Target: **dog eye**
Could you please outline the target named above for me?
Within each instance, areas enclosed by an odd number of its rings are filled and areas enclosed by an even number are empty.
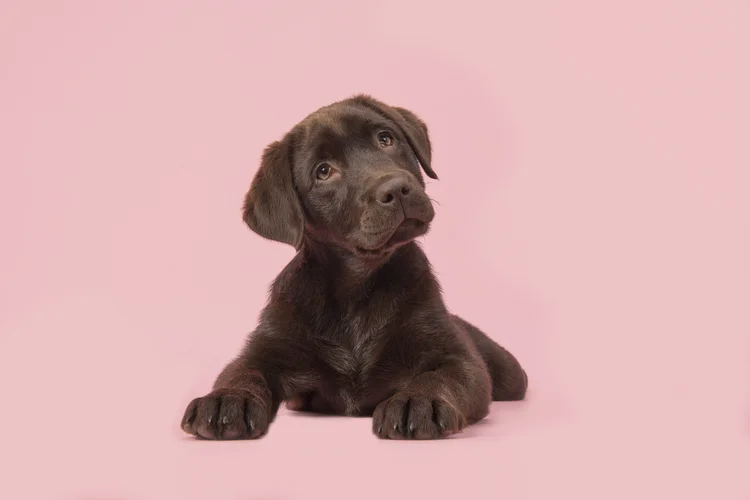
[[[333,171],[332,167],[327,163],[322,163],[316,167],[316,178],[320,180],[327,180],[331,175]]]
[[[378,135],[378,140],[381,146],[386,147],[392,146],[392,145],[394,141],[393,136],[388,132],[380,132]]]

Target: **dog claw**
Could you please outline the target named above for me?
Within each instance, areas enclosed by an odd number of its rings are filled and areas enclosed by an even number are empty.
[[[226,425],[227,424],[229,423],[229,420],[227,416],[224,416],[222,420],[222,424]]]

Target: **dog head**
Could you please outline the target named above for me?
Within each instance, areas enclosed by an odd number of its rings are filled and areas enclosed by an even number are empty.
[[[280,140],[269,145],[264,151],[260,167],[245,198],[243,213],[244,220],[253,231],[265,238],[289,244],[299,250],[306,240],[337,247],[366,259],[382,258],[399,246],[427,232],[435,211],[426,193],[421,168],[430,178],[438,179],[431,167],[431,147],[426,125],[412,111],[387,105],[367,96],[359,95],[319,109],[299,123]]]

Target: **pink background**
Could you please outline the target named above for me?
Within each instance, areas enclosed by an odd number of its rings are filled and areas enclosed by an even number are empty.
[[[0,445],[0,499],[354,499],[411,498],[750,499],[748,401],[750,331],[750,3],[737,1],[509,2],[307,2],[18,2],[0,3],[0,389],[3,436]],[[531,377],[528,401],[494,405],[489,419],[453,440],[421,443],[381,442],[370,435],[370,419],[304,417],[282,411],[267,438],[256,442],[200,443],[183,436],[178,425],[187,401],[203,394],[255,324],[268,284],[291,256],[293,249],[255,237],[240,221],[240,204],[263,149],[311,110],[359,91],[416,111],[431,125],[438,182],[428,184],[439,213],[425,246],[444,286],[449,307],[476,323],[519,356]]]

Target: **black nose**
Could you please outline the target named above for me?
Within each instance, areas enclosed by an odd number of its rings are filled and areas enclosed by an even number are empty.
[[[394,178],[385,182],[379,186],[376,192],[376,199],[380,204],[387,205],[392,204],[397,199],[402,199],[408,197],[410,193],[410,187],[407,179],[401,178]]]

